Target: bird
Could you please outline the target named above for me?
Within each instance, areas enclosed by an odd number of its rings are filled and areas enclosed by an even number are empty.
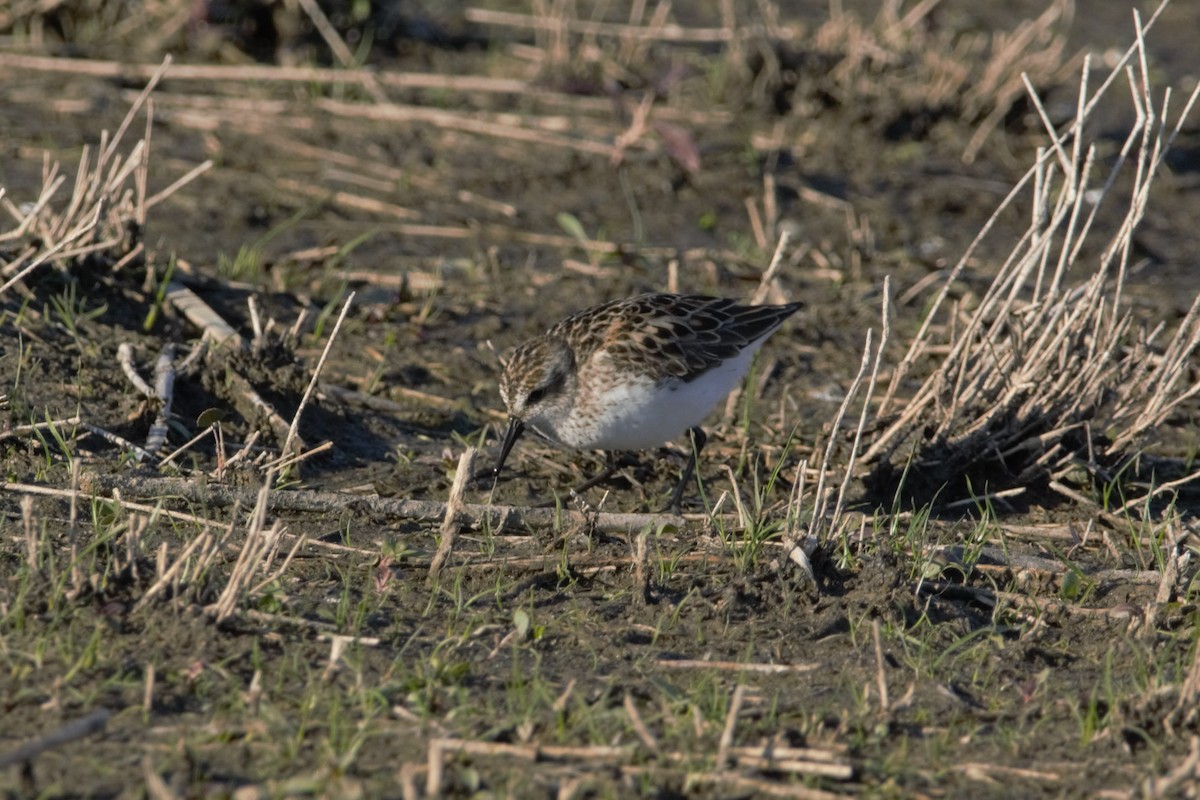
[[[517,347],[504,365],[498,388],[508,413],[508,421],[494,469],[483,472],[497,482],[512,448],[527,429],[558,446],[580,450],[623,451],[655,448],[688,433],[692,451],[666,508],[677,511],[707,437],[700,423],[747,373],[753,357],[764,341],[805,304],[799,301],[780,305],[743,305],[732,299],[698,295],[648,293],[603,303],[571,315]]]

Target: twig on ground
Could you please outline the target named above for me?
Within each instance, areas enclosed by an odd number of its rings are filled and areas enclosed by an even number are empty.
[[[623,705],[625,711],[636,734],[643,744],[650,752],[655,753],[659,751],[659,742],[646,725],[631,694],[627,691],[624,696]]]
[[[880,625],[879,620],[872,620],[872,634],[876,664],[876,683],[879,694],[880,710],[886,716],[890,710],[889,696],[885,668],[885,662],[880,633]]]
[[[602,22],[580,19],[569,19],[564,22],[571,33],[593,36],[608,36],[626,40],[639,40],[699,44],[724,43],[739,37],[764,36],[764,30],[759,26],[707,28],[684,26],[673,23],[652,24],[644,26]],[[466,10],[466,20],[475,23],[534,30],[553,30],[562,24],[558,19],[551,17],[500,11],[473,7]],[[796,38],[800,35],[798,28],[787,26],[775,26],[770,33],[783,42]]]
[[[1005,778],[1018,778],[1043,782],[1057,782],[1063,779],[1059,773],[1025,768],[1013,767],[997,763],[977,762],[954,764],[954,769],[962,772],[969,778],[986,782],[990,784],[995,782],[996,777]]]
[[[783,261],[783,256],[790,241],[790,232],[782,231],[779,235],[776,247],[770,263],[760,278],[758,287],[750,299],[750,305],[761,305],[766,301],[773,289],[776,276]]]
[[[673,669],[711,669],[725,671],[754,673],[773,674],[803,673],[818,669],[822,666],[818,663],[800,664],[777,664],[750,662],[711,661],[687,659],[657,659],[654,664],[659,667]]]
[[[732,747],[737,721],[745,696],[745,685],[739,682],[733,693],[727,711],[721,735],[719,741],[716,761],[718,769],[725,769],[729,763],[729,754]]]
[[[476,451],[475,447],[469,447],[461,454],[449,494],[441,527],[438,548],[430,564],[428,574],[429,579],[436,580],[452,551],[454,539],[459,529],[459,518],[463,503],[465,488],[474,470]]]
[[[833,455],[838,441],[842,423],[851,403],[856,396],[870,363],[870,356],[874,330],[868,329],[862,358],[859,370],[852,382],[829,429],[828,439],[821,463],[817,485],[814,494],[814,512],[809,524],[808,537],[817,541],[823,541],[823,534],[831,534],[838,530],[840,521],[836,517],[829,519],[827,515],[831,491],[825,488],[826,476],[830,474],[833,463]]]
[[[351,292],[345,302],[331,332],[308,385],[300,401],[288,430],[288,434],[281,449],[282,456],[288,456],[293,454],[292,448],[297,442],[297,432],[301,416],[316,386],[332,345],[335,340],[355,296],[355,292]]]
[[[635,541],[635,551],[633,556],[634,568],[634,602],[643,606],[649,602],[651,593],[649,572],[647,566],[649,529],[643,528],[637,535]]]
[[[20,437],[37,431],[79,426],[82,422],[81,418],[77,416],[51,420],[43,422],[18,425],[8,430],[0,431],[0,442],[10,438]]]
[[[26,567],[36,575],[39,571],[39,565],[40,543],[33,515],[33,497],[26,495],[21,498],[20,503],[22,522],[22,527],[24,536]]]
[[[163,347],[156,361],[154,394],[158,407],[155,419],[148,433],[145,448],[148,452],[158,454],[165,446],[168,433],[168,422],[171,412],[176,374],[174,365],[175,347],[172,343],[167,343]]]
[[[241,348],[245,346],[240,334],[188,287],[176,280],[168,281],[165,292],[165,299],[202,332],[203,339],[221,345],[229,343],[236,347]]]
[[[80,427],[121,449],[130,451],[136,455],[139,461],[144,460],[154,460],[154,454],[127,439],[100,427],[87,422],[81,422]]]
[[[218,346],[227,345],[243,350],[247,345],[241,335],[205,302],[189,288],[177,281],[171,281],[167,284],[165,296],[168,303],[202,331],[202,347],[207,342],[215,342]],[[292,444],[298,450],[305,449],[304,441],[295,435],[290,425],[258,392],[238,370],[229,370],[227,378],[235,398],[245,401],[249,408],[242,408],[243,417],[252,420],[260,416],[265,419],[278,440],[282,442],[292,438]]]
[[[444,519],[447,505],[443,502],[358,495],[346,493],[293,490],[272,491],[267,501],[269,509],[277,511],[322,511],[353,510],[397,518],[433,521]],[[255,492],[247,489],[171,478],[146,478],[135,476],[89,474],[82,477],[85,492],[107,493],[117,489],[128,495],[142,497],[173,497],[216,505],[230,505],[236,502],[254,502]],[[561,523],[565,514],[580,524],[588,521],[583,515],[569,509],[464,504],[460,513],[460,523],[476,529],[488,526],[494,531],[524,531],[536,527],[553,527]],[[650,514],[602,512],[595,517],[597,530],[619,532],[669,525],[683,526],[689,523],[706,527],[717,523],[707,514]],[[727,516],[717,520],[731,529],[736,526],[736,518]]]
[[[154,398],[154,391],[145,381],[138,372],[133,362],[133,346],[126,342],[122,342],[118,347],[117,354],[118,362],[127,378],[137,391],[147,398]]]
[[[181,521],[194,523],[203,527],[216,527],[224,524],[185,513],[129,501],[122,498],[106,498],[107,502],[112,502],[127,510],[144,512],[164,516]],[[70,500],[74,493],[70,490],[15,482],[0,482],[0,492],[7,491],[22,494],[50,496]],[[94,475],[84,474],[80,480],[80,487],[85,493],[94,494]],[[179,485],[186,485],[187,481],[179,480]],[[231,500],[231,506],[236,501]],[[166,499],[159,495],[160,499]]]
[[[799,800],[844,800],[844,794],[815,789],[792,783],[781,783],[761,778],[745,776],[739,773],[716,771],[703,773],[689,773],[684,784],[686,793],[689,787],[705,784],[715,784],[728,787],[739,793],[746,791],[758,796],[792,798]]]
[[[104,730],[112,713],[107,709],[100,709],[82,718],[62,726],[53,732],[33,741],[29,742],[6,754],[0,755],[0,769],[14,765],[28,763],[46,751],[58,748],[77,740]]]

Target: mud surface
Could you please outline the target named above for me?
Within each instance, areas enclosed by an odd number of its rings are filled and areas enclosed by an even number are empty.
[[[175,557],[197,533],[194,523],[156,518],[129,555],[115,506],[81,500],[79,528],[88,565],[106,565],[76,594],[52,565],[31,576],[25,568],[29,519],[59,554],[70,540],[69,500],[5,491],[2,501],[0,754],[99,708],[112,710],[105,730],[0,774],[8,795],[113,796],[160,784],[183,797],[256,789],[264,795],[401,796],[406,782],[425,791],[431,741],[448,736],[497,746],[447,758],[442,789],[460,796],[752,796],[768,787],[893,796],[1081,796],[1134,787],[1179,765],[1200,725],[1179,699],[1196,644],[1196,587],[1158,606],[1160,542],[1105,528],[1092,508],[1049,495],[998,508],[982,528],[974,506],[941,506],[919,542],[904,538],[913,515],[872,530],[874,509],[891,510],[897,486],[855,482],[848,502],[866,515],[857,551],[823,548],[812,557],[816,585],[780,559],[781,514],[803,458],[814,464],[860,360],[867,329],[878,331],[883,277],[891,279],[894,361],[952,267],[1045,139],[1033,107],[1016,101],[971,161],[963,158],[985,116],[952,99],[935,106],[901,94],[854,92],[828,78],[832,56],[800,49],[649,44],[630,58],[611,42],[574,38],[574,46],[612,49],[608,73],[577,58],[536,70],[529,50],[552,47],[546,36],[468,21],[460,8],[405,19],[373,48],[370,65],[384,73],[524,79],[524,92],[381,84],[395,108],[380,113],[363,85],[167,76],[155,91],[148,192],[151,197],[209,158],[214,166],[152,209],[137,236],[145,252],[117,270],[103,258],[37,271],[3,301],[0,349],[4,428],[76,417],[60,441],[46,431],[6,435],[0,447],[7,482],[69,490],[75,461],[96,487],[228,525],[232,500],[201,490],[222,483],[252,507],[262,467],[222,463],[257,431],[264,459],[278,455],[284,435],[245,399],[246,383],[290,423],[349,290],[356,293],[297,431],[310,455],[290,473],[288,489],[346,493],[371,502],[274,512],[290,535],[278,560],[306,536],[283,575],[256,593],[248,609],[217,626],[203,609],[216,601],[237,552],[186,591],[137,605],[154,581],[160,546]],[[501,531],[467,527],[437,583],[426,582],[441,519],[395,515],[379,499],[444,502],[467,444],[491,458],[504,413],[496,389],[499,354],[580,307],[641,292],[669,289],[749,298],[785,229],[792,241],[773,299],[803,299],[808,307],[769,342],[740,398],[714,414],[700,471],[706,494],[686,501],[697,516],[726,492],[751,506],[749,531],[700,522],[645,530],[648,556],[639,567],[639,529],[590,531],[573,521]],[[146,79],[59,71],[0,59],[0,183],[13,206],[37,201],[47,151],[72,182],[81,154],[117,128]],[[1177,325],[1198,291],[1200,135],[1193,120],[1178,137],[1138,238],[1128,301],[1147,325]],[[177,378],[167,452],[200,434],[217,413],[224,445],[206,435],[163,470],[146,467],[81,423],[141,444],[156,414],[118,364],[122,343],[147,377],[165,345],[192,346],[201,333],[145,280],[169,269],[249,342],[255,335],[251,299],[266,333],[256,348],[218,350]],[[567,490],[605,465],[600,454],[567,454],[524,440],[491,497],[497,504],[573,509]],[[680,444],[623,461],[620,474],[587,496],[605,512],[656,512],[673,486],[685,452]],[[747,686],[733,744],[813,748],[850,769],[850,777],[714,762],[735,685]],[[1157,24],[1149,58],[1165,83],[1193,87],[1194,8],[1180,1]],[[1103,61],[1131,40],[1130,10],[1109,2],[1072,20],[1065,50]],[[1000,215],[953,291],[969,306],[1027,226],[1027,207]],[[1014,28],[1044,11],[1037,3],[948,4],[935,24],[962,33]],[[1152,452],[1179,471],[1200,443],[1186,405]],[[1064,57],[1062,71],[1040,88],[1056,124],[1073,115],[1079,63]],[[1108,111],[1096,118],[1101,163],[1117,157],[1130,116]],[[606,150],[657,92],[651,125],[615,162]],[[179,66],[228,62],[194,30]],[[581,748],[533,762],[499,746]],[[258,37],[269,61],[308,42]],[[136,493],[149,477],[177,479],[179,492]],[[1197,503],[1185,490],[1177,507],[1186,525]],[[487,487],[469,487],[466,502],[487,503]],[[359,637],[331,659],[335,635]],[[683,25],[721,26],[698,12]],[[89,56],[121,57],[97,44]],[[957,484],[942,500],[970,496]]]

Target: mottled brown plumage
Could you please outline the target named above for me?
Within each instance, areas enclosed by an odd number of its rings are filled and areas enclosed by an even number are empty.
[[[690,429],[701,445],[704,437],[697,425],[743,376],[757,347],[785,320],[801,307],[801,303],[773,306],[743,306],[730,299],[668,294],[646,294],[595,306],[564,319],[539,336],[520,345],[506,363],[499,390],[510,414],[510,423],[494,473],[498,475],[510,449],[526,426],[557,444],[580,449],[631,450],[658,446]]]

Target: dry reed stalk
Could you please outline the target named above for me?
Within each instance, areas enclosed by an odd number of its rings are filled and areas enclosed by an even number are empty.
[[[860,367],[831,425],[814,492],[814,506],[806,538],[808,544],[819,543],[842,530],[847,520],[843,519],[846,497],[856,463],[862,451],[864,431],[877,384],[885,347],[890,336],[890,278],[885,278],[882,307],[882,336],[872,358],[873,328],[867,331]],[[832,490],[825,487],[826,478],[834,473],[834,453],[841,429],[842,422],[850,406],[857,396],[869,367],[870,375],[858,423],[845,464],[832,512],[828,509]],[[807,562],[807,553],[798,550],[796,541],[793,536],[787,543],[787,549],[791,558],[811,575],[811,567]],[[788,512],[798,515],[799,509],[797,505],[795,512]],[[793,501],[799,502],[798,494]]]
[[[729,763],[729,756],[733,741],[738,716],[741,710],[744,701],[746,689],[744,684],[738,683],[733,692],[728,708],[719,742],[716,763],[718,769],[724,769]]]
[[[236,613],[245,599],[259,592],[269,584],[278,580],[307,541],[306,536],[299,537],[278,569],[271,571],[287,529],[278,518],[268,529],[266,524],[272,488],[285,466],[281,464],[268,467],[247,524],[246,536],[224,588],[216,601],[204,609],[220,624]],[[298,442],[297,430],[304,410],[317,384],[325,362],[354,298],[352,292],[344,304],[297,408],[283,442],[282,452],[285,458],[292,454],[291,448]],[[255,582],[255,576],[263,576]]]
[[[0,755],[0,769],[15,765],[27,764],[43,753],[66,745],[97,732],[104,730],[112,713],[109,709],[100,709],[64,725],[45,735],[27,743],[10,752]]]
[[[179,64],[171,67],[171,81],[209,81],[224,84],[245,82],[323,84],[358,84],[366,87],[372,79],[390,88],[517,94],[523,95],[532,88],[527,81],[471,75],[462,76],[425,73],[400,73],[362,69],[315,68],[246,64],[231,66],[211,64]],[[160,69],[158,65],[91,59],[39,56],[30,53],[0,53],[0,66],[34,71],[130,80],[149,79]]]
[[[890,710],[889,695],[885,669],[885,662],[881,640],[879,619],[874,619],[872,623],[872,636],[876,666],[876,685],[879,695],[880,709],[883,715],[888,715]]]
[[[83,576],[79,561],[79,508],[81,461],[77,458],[72,460],[68,524],[69,557],[71,581],[70,592],[77,594],[82,591],[83,583]]]
[[[199,536],[192,539],[176,559],[168,565],[165,541],[159,555],[156,571],[157,579],[134,605],[130,612],[135,612],[169,588],[177,589],[189,572],[193,577],[206,571],[211,564],[211,560],[219,550],[219,545],[231,535],[234,525],[231,521],[220,536],[214,536],[208,527],[204,528]],[[239,506],[235,506],[230,520],[236,520]],[[191,559],[197,553],[201,554],[197,563],[192,563]]]
[[[275,474],[268,472],[267,479],[259,490],[259,498],[250,515],[247,525],[246,536],[223,589],[215,602],[205,609],[219,624],[232,616],[244,597],[248,596],[251,580],[260,570],[264,571],[268,560],[273,559],[282,537],[283,527],[277,519],[268,530],[266,526],[266,498],[269,494]]]
[[[43,173],[43,188],[31,209],[18,209],[5,197],[0,197],[0,204],[18,223],[16,228],[0,235],[0,241],[34,238],[37,244],[5,268],[9,278],[0,288],[0,295],[44,263],[54,263],[63,268],[84,256],[101,253],[109,259],[114,271],[123,267],[144,250],[136,238],[145,225],[148,210],[212,165],[200,165],[166,189],[150,198],[146,196],[149,162],[150,122],[153,116],[153,105],[149,97],[172,64],[169,56],[152,73],[146,85],[136,97],[115,133],[102,132],[99,146],[83,148],[71,194],[62,208],[55,208],[52,201],[65,182],[57,164],[51,164],[48,158]],[[144,138],[134,144],[125,156],[117,155],[126,133],[144,108],[147,116]]]
[[[563,128],[562,120],[594,116],[608,121],[614,110],[610,98],[568,94],[544,88],[526,80],[469,75],[447,75],[428,73],[400,73],[381,70],[347,70],[258,65],[173,65],[170,76],[174,83],[192,80],[219,82],[216,92],[226,86],[235,96],[156,92],[157,103],[177,109],[172,120],[205,130],[216,130],[222,125],[232,125],[267,134],[278,133],[278,124],[263,126],[262,120],[247,116],[249,112],[281,116],[291,109],[300,111],[298,102],[244,97],[244,83],[362,84],[371,76],[384,86],[407,91],[427,89],[439,92],[516,95],[535,108],[560,113],[545,120],[531,114],[528,118],[540,127]],[[139,74],[149,78],[154,69],[149,65],[30,56],[0,52],[0,66],[49,72],[132,78]],[[726,125],[734,119],[733,112],[715,108],[689,108],[660,105],[654,112],[659,119],[691,124]],[[290,127],[311,129],[311,122],[299,115],[287,118]]]
[[[463,504],[459,523],[474,529],[488,528],[494,531],[526,531],[532,528],[553,528],[566,521],[574,524],[595,523],[596,529],[607,532],[626,532],[646,527],[659,528],[665,525],[710,527],[718,523],[735,530],[738,522],[732,515],[714,519],[710,514],[603,513],[589,518],[573,510],[473,504]],[[353,509],[399,519],[411,519],[431,522],[444,519],[447,505],[443,502],[332,492],[288,490],[273,491],[267,501],[270,509],[278,511],[331,511]],[[257,495],[240,488],[215,484],[199,485],[193,481],[184,479],[92,474],[82,476],[83,490],[94,493],[121,492],[132,496],[160,498],[173,497],[221,506],[254,501]],[[28,492],[32,488],[21,484],[0,484],[0,490],[7,488]],[[32,487],[34,493],[40,493],[41,487]],[[186,519],[195,519],[189,515],[181,515]],[[179,512],[162,511],[165,515]]]
[[[723,671],[768,674],[790,674],[808,672],[821,668],[821,664],[816,663],[804,664],[781,664],[749,662],[711,661],[690,659],[659,659],[652,663],[660,668],[679,669],[709,669]]]
[[[784,552],[784,558],[799,566],[812,582],[817,584],[809,556],[817,541],[806,536],[807,541],[801,541],[800,528],[801,510],[803,506],[806,475],[808,470],[808,459],[802,459],[798,465],[789,496],[785,518],[785,525],[780,544]]]
[[[649,529],[643,529],[637,536],[634,544],[635,550],[633,558],[634,568],[634,582],[635,592],[633,596],[635,604],[644,606],[649,602],[651,594],[651,587],[650,576],[647,565]]]
[[[835,9],[828,20],[810,37],[816,51],[838,55],[839,63],[829,72],[833,92],[867,99],[887,94],[893,106],[898,99],[902,107],[930,110],[936,114],[951,108],[962,118],[979,124],[963,153],[964,161],[971,162],[1023,93],[1023,76],[1032,76],[1037,83],[1051,84],[1062,78],[1067,38],[1074,6],[1072,0],[1054,0],[1038,18],[1023,20],[1013,31],[962,33],[930,21],[938,0],[922,0],[900,16],[900,2],[883,3],[872,22],[863,23],[855,13]]]
[[[237,349],[247,349],[247,344],[242,336],[193,291],[178,281],[172,280],[166,284],[165,300],[202,332],[201,343],[180,367],[183,371],[186,363],[206,355],[208,342]],[[227,373],[227,379],[234,394],[234,399],[245,404],[241,410],[247,419],[264,418],[279,441],[286,441],[291,438],[291,443],[298,451],[306,448],[304,441],[296,436],[290,425],[238,370],[230,369]]]
[[[541,146],[558,148],[611,159],[619,152],[613,145],[606,142],[565,135],[548,130],[538,130],[525,125],[529,120],[508,115],[486,118],[477,113],[464,114],[429,107],[391,103],[384,106],[369,106],[332,100],[318,100],[316,104],[318,108],[340,117],[397,123],[420,123],[432,125],[436,127]]]
[[[693,764],[698,757],[695,751],[656,751],[643,741],[663,764],[649,767],[630,764],[638,752],[631,746],[567,746],[507,743],[450,738],[436,738],[429,741],[426,765],[426,793],[430,796],[438,796],[444,788],[446,757],[458,753],[528,762],[565,762],[580,761],[593,764],[615,764],[626,775],[660,775],[668,764]],[[725,756],[741,769],[768,770],[796,775],[810,775],[842,780],[852,779],[854,772],[852,766],[844,762],[845,755],[835,749],[794,748],[770,746],[764,747],[725,747]],[[832,800],[842,796],[793,784],[751,777],[723,770],[719,765],[715,772],[689,774],[687,780],[692,783],[725,783],[753,788],[764,795]],[[647,729],[645,733],[657,745]],[[633,705],[626,703],[627,712]]]
[[[749,302],[750,305],[760,305],[766,302],[771,293],[782,295],[778,285],[777,275],[784,259],[784,255],[790,242],[790,234],[784,230],[779,236],[771,259],[766,270],[761,274],[758,285]],[[737,387],[727,396],[722,417],[722,423],[727,426],[735,419],[738,407],[742,400],[743,392],[743,383],[739,383]],[[765,370],[764,374],[770,375],[771,370]]]
[[[437,550],[429,566],[428,574],[429,580],[436,580],[452,551],[454,540],[460,526],[459,517],[464,504],[463,500],[465,489],[474,470],[473,466],[477,452],[474,447],[468,447],[460,457],[449,495],[440,531],[440,536]]]
[[[624,696],[623,705],[635,733],[646,749],[652,753],[658,752],[659,744],[656,738],[646,725],[639,712],[631,694],[627,691]]]
[[[93,475],[85,474],[80,477],[79,485],[69,490],[16,482],[0,482],[0,492],[7,491],[22,494],[48,496],[69,500],[78,493],[79,488],[90,494],[95,492]],[[153,515],[165,516],[179,521],[193,523],[203,527],[214,527],[222,524],[186,513],[168,510],[158,507],[124,500],[118,496],[105,499],[109,502],[115,503],[124,509],[149,513]]]
[[[1121,304],[1133,234],[1144,215],[1150,188],[1165,154],[1198,97],[1195,91],[1173,123],[1168,123],[1169,90],[1158,111],[1149,88],[1144,57],[1144,27],[1139,24],[1135,51],[1142,73],[1127,69],[1138,117],[1108,178],[1094,190],[1095,147],[1087,144],[1086,120],[1100,97],[1088,93],[1090,66],[1083,67],[1076,117],[1066,133],[1057,135],[1031,86],[1031,99],[1045,122],[1051,142],[986,225],[967,255],[1021,190],[1030,189],[1033,213],[1029,226],[966,321],[945,340],[946,354],[903,411],[870,445],[865,461],[887,459],[908,443],[912,432],[923,428],[928,435],[919,443],[916,470],[950,480],[973,466],[991,462],[1009,471],[1017,487],[1062,474],[1081,461],[1094,474],[1126,459],[1179,405],[1200,391],[1200,387],[1184,384],[1185,364],[1200,344],[1200,297],[1195,302],[1157,359],[1146,357],[1161,330],[1135,336],[1133,316]],[[1134,173],[1121,223],[1104,246],[1094,273],[1072,286],[1069,278],[1094,230],[1099,207],[1114,196],[1117,175],[1132,159]],[[879,412],[885,412],[899,382],[918,357],[941,343],[931,341],[932,319],[965,265],[966,255],[949,274],[929,316],[894,374]],[[1111,432],[1111,442],[1091,432],[1092,428]],[[1070,493],[1060,481],[1049,488]]]
[[[1045,197],[1046,167],[1047,155],[1040,152],[1034,164],[1001,201],[994,212],[947,275],[943,286],[895,373],[880,407],[879,415],[884,415],[897,387],[920,353],[931,346],[926,340],[930,327],[962,271],[971,260],[981,242],[988,236],[1002,212],[1009,208],[1032,180],[1036,182],[1032,194],[1035,202]],[[1144,53],[1144,48],[1137,41],[1125,51],[1105,80],[1090,99],[1080,96],[1081,109],[1077,113],[1073,124],[1062,133],[1051,135],[1051,145],[1062,154],[1062,143],[1073,139],[1112,85],[1123,74],[1122,70],[1139,50]],[[1139,29],[1148,32],[1169,0],[1163,0],[1145,26]],[[1032,226],[1039,230],[1045,228],[1044,224]],[[1033,236],[1037,231],[1031,230],[1025,237]],[[1121,153],[1126,154],[1130,139]]]
[[[336,338],[355,297],[355,293],[351,292],[345,301],[307,386],[294,415],[280,453],[285,457],[293,455],[292,447],[296,446],[298,451],[304,446],[298,442],[298,427],[301,416],[316,386],[332,345]]]
[[[287,193],[309,198],[341,207],[406,221],[420,219],[421,215],[418,211],[359,194],[322,187],[287,178],[276,178],[275,183]]]
[[[656,20],[645,26],[598,22],[578,19],[569,19],[563,16],[523,14],[478,8],[468,8],[465,15],[470,22],[538,31],[554,31],[562,29],[572,34],[614,37],[623,40],[666,42],[688,44],[709,44],[730,42],[740,37],[763,36],[767,32],[760,26],[748,26],[738,29],[728,27],[712,28],[688,27]],[[799,38],[800,28],[776,25],[770,33],[775,39],[784,40]]]
[[[847,795],[807,787],[801,784],[780,782],[731,772],[714,771],[702,773],[688,773],[684,783],[684,792],[689,793],[694,786],[712,784],[728,788],[733,795],[741,796],[745,793],[751,796],[789,798],[796,800],[843,800]],[[720,796],[729,796],[722,792],[716,792]]]
[[[22,497],[20,503],[22,522],[24,536],[26,565],[29,570],[36,574],[39,570],[39,563],[40,541],[38,535],[33,513],[33,500],[32,496],[27,495]]]
[[[1187,796],[1195,793],[1195,788],[1200,780],[1200,736],[1192,734],[1189,740],[1189,750],[1183,760],[1168,772],[1145,779],[1131,794],[1155,800],[1174,797]]]
[[[980,762],[969,762],[953,765],[954,769],[962,772],[968,777],[994,785],[997,777],[1008,778],[1017,778],[1047,782],[1057,782],[1062,780],[1063,776],[1058,773],[1026,768],[1012,767],[996,763]]]

